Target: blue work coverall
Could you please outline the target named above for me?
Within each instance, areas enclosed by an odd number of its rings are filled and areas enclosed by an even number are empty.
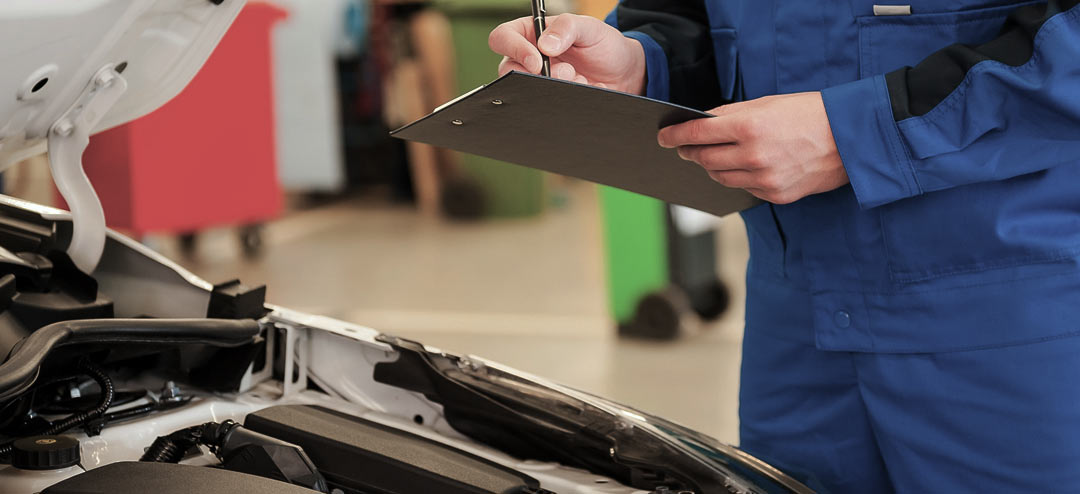
[[[851,185],[785,205],[766,204],[744,212],[751,250],[740,400],[741,447],[831,493],[939,493],[1080,492],[1080,8],[1077,0],[1020,3],[1007,0],[913,0],[902,5],[875,5],[872,0],[622,0],[607,21],[643,45],[647,60],[648,96],[702,109],[779,93],[819,91]]]

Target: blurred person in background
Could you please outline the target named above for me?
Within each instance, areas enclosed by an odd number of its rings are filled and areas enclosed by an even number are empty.
[[[376,0],[376,4],[387,15],[390,44],[388,48],[392,66],[385,82],[386,118],[389,127],[395,128],[422,117],[453,97],[456,90],[454,80],[454,53],[450,24],[445,15],[435,9],[430,1],[402,0]],[[442,184],[457,170],[457,155],[451,151],[416,142],[408,142],[407,148],[412,180],[418,208],[424,213],[433,214],[440,210]]]
[[[967,1],[878,6],[869,1],[817,2],[623,0],[604,22],[575,14],[553,17],[538,43],[529,17],[508,22],[490,33],[490,48],[505,56],[499,71],[541,72],[541,52],[551,58],[551,76],[710,110],[716,116],[661,129],[657,141],[705,168],[715,182],[747,190],[768,202],[744,212],[751,249],[740,396],[741,446],[750,453],[803,475],[806,482],[832,493],[939,492],[1080,492],[1080,374],[1080,139],[1080,8],[1075,0],[1036,3]]]

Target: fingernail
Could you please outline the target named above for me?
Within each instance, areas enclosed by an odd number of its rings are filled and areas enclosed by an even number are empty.
[[[547,52],[557,51],[561,43],[561,39],[558,35],[554,34],[544,34],[541,38],[538,44],[541,49]]]
[[[537,56],[531,55],[527,55],[523,61],[523,66],[531,72],[539,72],[540,68],[540,62]]]
[[[574,81],[577,75],[575,71],[572,66],[561,64],[557,66],[560,67],[559,75],[557,77],[560,79],[568,81]]]

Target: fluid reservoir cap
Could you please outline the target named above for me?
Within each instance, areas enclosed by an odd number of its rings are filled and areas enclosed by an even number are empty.
[[[16,468],[27,470],[56,470],[70,467],[79,464],[81,460],[79,441],[71,436],[53,435],[55,436],[36,436],[19,439],[13,443],[13,450],[11,454],[11,465]]]

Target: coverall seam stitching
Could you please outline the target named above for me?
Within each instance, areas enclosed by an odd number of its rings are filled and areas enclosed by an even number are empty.
[[[847,146],[840,145],[838,137],[835,132],[833,135],[834,144],[841,159],[841,164],[845,170],[849,177],[849,182],[862,208],[865,200],[870,198],[871,193],[864,182],[860,180],[851,180],[852,173],[849,169],[853,166],[860,164],[860,160],[853,158],[850,151]],[[833,112],[832,114],[828,111],[830,107],[834,107],[832,102],[837,101],[832,95],[831,91],[822,91],[821,94],[823,103],[826,109],[826,117],[829,121],[831,126]]]
[[[877,427],[875,426],[872,414],[866,400],[863,382],[858,369],[858,364],[855,360],[860,357],[854,352],[849,352],[848,356],[850,360],[855,378],[856,389],[866,419],[867,425],[871,430],[874,441],[874,447],[878,458],[885,472],[885,476],[895,493],[895,482],[885,460],[881,447],[882,439]]]
[[[874,351],[856,345],[844,346],[828,349],[822,349],[822,351],[857,353],[866,353],[876,355],[927,355],[950,354],[991,350],[1037,344],[1080,336],[1080,330],[1071,329],[1061,333],[1024,339],[967,346],[948,347],[931,350],[920,349],[916,347],[903,347]]]
[[[964,23],[983,21],[996,17],[1000,17],[1002,12],[1012,12],[1017,8],[1046,2],[1042,0],[1034,0],[1017,4],[979,7],[974,10],[964,10],[941,12],[930,12],[900,16],[860,15],[856,16],[856,20],[860,27],[920,27],[930,25],[952,25]],[[963,16],[962,20],[957,18]]]
[[[1070,247],[1039,254],[1031,254],[1020,257],[1009,257],[996,261],[962,265],[933,272],[922,273],[917,276],[905,276],[906,273],[917,274],[913,271],[893,271],[890,266],[890,270],[894,277],[894,281],[901,285],[926,281],[957,275],[970,274],[1027,265],[1042,264],[1047,264],[1074,258],[1076,254],[1080,253],[1080,247]]]
[[[912,189],[912,185],[907,173],[905,173],[905,168],[912,170],[909,163],[906,167],[902,157],[896,148],[891,131],[895,131],[894,128],[890,128],[893,119],[886,115],[881,105],[877,105],[875,112],[879,120],[889,123],[884,124],[886,135],[884,137],[886,144],[895,161],[896,165],[900,172],[901,177],[903,177],[905,185],[905,195],[910,196]],[[876,80],[874,87],[875,93],[881,94],[881,88],[882,82]],[[886,100],[889,100],[887,89],[884,94]]]
[[[886,133],[885,138],[886,144],[892,154],[900,173],[904,180],[906,190],[904,192],[906,197],[921,194],[922,188],[918,180],[908,151],[901,141],[902,137],[898,127],[891,113],[891,99],[885,84],[884,78],[876,76],[875,90],[888,105],[878,104],[876,110],[877,118],[884,123]]]
[[[940,19],[942,20],[918,19],[919,23],[904,24],[896,21],[877,23],[862,23],[860,27],[865,27],[873,29],[878,28],[882,30],[898,30],[902,31],[911,30],[936,30],[940,26],[953,26],[961,24],[985,21],[996,17],[1000,17],[1001,12],[1007,11],[1009,9],[1002,9],[997,12],[956,20]],[[872,19],[884,17],[894,17],[892,16],[860,16],[866,19]],[[1022,7],[1026,4],[1018,4],[1016,5],[1008,5],[1005,7]],[[915,17],[913,16],[895,16],[898,17]]]
[[[1040,50],[1042,41],[1065,26],[1067,21],[1080,15],[1080,8],[1074,7],[1068,11],[1056,14],[1046,21],[1032,40],[1032,54],[1029,60],[1018,66],[1012,66],[997,60],[989,59],[981,61],[971,67],[958,87],[940,103],[924,115],[915,116],[897,123],[904,129],[912,129],[933,124],[938,125],[938,119],[948,114],[946,110],[951,110],[958,105],[969,90],[975,77],[994,68],[999,68],[1017,73],[1023,71],[1031,70],[1042,57]]]
[[[869,312],[866,308],[869,307],[869,302],[865,293],[859,294],[863,302],[862,310],[859,311],[865,320],[866,324],[865,332],[871,349],[875,347],[871,320]],[[855,256],[852,247],[852,243],[848,234],[848,224],[845,217],[841,222],[841,233],[843,236],[844,244],[850,258],[855,261]],[[860,280],[864,279],[863,271],[860,262],[853,262],[854,267],[856,274]],[[853,329],[858,330],[858,324],[856,323]]]
[[[879,227],[881,231],[881,238],[885,253],[885,260],[889,265],[890,279],[892,275],[891,261],[892,257],[892,251],[888,237],[885,232],[885,225],[886,221],[884,208],[880,208],[878,211],[878,215]]]
[[[1080,330],[1074,329],[1066,332],[1032,338],[1023,340],[991,344],[976,345],[959,349],[930,352],[926,352],[926,354],[933,354],[956,353],[983,351],[1019,346],[1030,345],[1055,341],[1080,336]]]
[[[982,288],[1013,283],[1048,279],[1060,277],[1076,276],[1080,275],[1080,270],[1071,270],[1065,273],[1060,272],[1043,275],[1035,275],[1012,278],[1003,280],[952,287],[932,289],[899,291],[863,290],[839,289],[820,289],[816,290],[805,287],[798,287],[806,291],[812,296],[817,296],[829,294],[860,294],[883,296],[897,296],[939,293],[968,290],[972,288]],[[788,287],[790,284],[762,278],[755,278],[755,282],[768,284],[779,287]]]
[[[780,93],[780,58],[778,55],[778,47],[780,44],[779,35],[779,31],[776,26],[776,19],[778,19],[779,13],[779,2],[772,2],[773,35],[773,44],[772,42],[774,66],[773,64],[774,87],[777,93]]]
[[[876,75],[873,71],[874,66],[872,56],[869,50],[873,43],[873,34],[872,30],[865,30],[865,43],[864,40],[864,30],[860,29],[858,31],[859,40],[858,73],[860,78],[869,77]],[[863,67],[864,61],[870,66]]]
[[[829,61],[829,51],[828,51],[830,35],[828,27],[828,19],[826,9],[820,9],[819,15],[820,13],[822,28],[822,48],[821,52],[822,60],[822,66],[826,67],[830,66]],[[825,87],[830,87],[835,84],[831,84],[832,75],[831,71],[825,71],[824,74],[825,79],[824,84]]]
[[[941,127],[939,120],[944,119],[950,112],[963,103],[962,99],[970,91],[976,76],[997,68],[1019,74],[1033,69],[1043,56],[1038,50],[1034,50],[1028,61],[1019,66],[1012,66],[996,60],[984,60],[974,65],[957,88],[941,103],[930,111],[923,115],[914,117],[898,122],[899,126],[906,130],[913,130],[930,126]],[[1048,36],[1059,29],[1065,21],[1056,22],[1053,26],[1045,26],[1037,35],[1033,45],[1038,41],[1039,36],[1044,34]],[[1063,14],[1071,14],[1075,11],[1070,11]]]

